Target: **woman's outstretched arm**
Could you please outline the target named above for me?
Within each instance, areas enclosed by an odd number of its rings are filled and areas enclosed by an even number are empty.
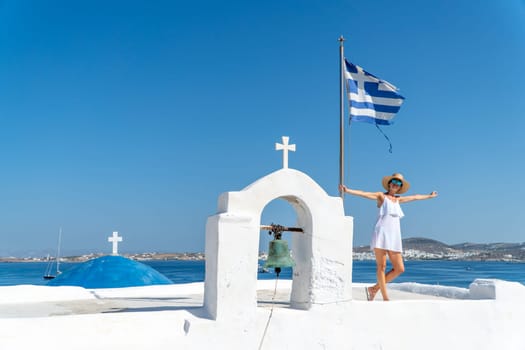
[[[429,199],[437,197],[438,193],[435,191],[434,191],[429,194],[425,195],[421,195],[419,194],[401,197],[399,198],[399,202],[402,203],[404,203],[417,200],[422,200]]]
[[[349,194],[373,200],[380,200],[385,195],[381,192],[366,192],[364,191],[351,189],[342,184],[339,187],[341,191],[342,191]]]

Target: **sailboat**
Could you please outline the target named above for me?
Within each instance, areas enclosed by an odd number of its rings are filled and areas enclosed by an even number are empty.
[[[49,254],[47,259],[48,263],[43,279],[50,280],[48,279],[53,279],[61,273],[59,266],[60,264],[60,252],[61,240],[62,230],[60,227],[58,240],[57,255],[55,260],[56,262],[56,274],[54,275],[52,274],[53,266],[53,261],[51,260]]]

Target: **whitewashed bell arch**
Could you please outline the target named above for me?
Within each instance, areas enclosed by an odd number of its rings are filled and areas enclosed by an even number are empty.
[[[297,215],[297,222],[295,226],[303,228],[304,233],[291,233],[295,264],[293,272],[293,279],[290,303],[292,308],[309,309],[318,304],[347,302],[351,300],[353,218],[345,216],[342,199],[330,196],[313,180],[307,175],[297,170],[288,168],[287,156],[283,156],[283,168],[257,180],[240,191],[222,193],[219,197],[217,213],[208,218],[206,226],[206,268],[204,306],[212,319],[236,319],[241,320],[254,319],[257,306],[257,293],[256,289],[261,217],[262,212],[267,204],[276,199],[283,199],[291,204]],[[288,138],[283,137],[282,149],[284,154],[289,150],[295,150],[295,145],[288,145]]]

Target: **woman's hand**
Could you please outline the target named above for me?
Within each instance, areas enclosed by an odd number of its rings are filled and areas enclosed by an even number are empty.
[[[339,186],[339,190],[344,193],[347,192],[347,188],[344,184],[340,184]]]
[[[437,191],[432,191],[434,192],[431,192],[429,196],[431,197],[429,198],[434,198],[438,196],[438,195]]]

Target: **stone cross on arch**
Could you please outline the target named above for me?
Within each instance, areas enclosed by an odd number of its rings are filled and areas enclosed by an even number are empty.
[[[288,151],[294,151],[296,150],[296,146],[295,144],[289,145],[289,137],[287,136],[282,136],[282,144],[278,143],[275,144],[275,150],[282,150],[283,152],[283,168],[288,168]]]
[[[118,255],[118,242],[122,242],[123,238],[120,236],[118,236],[118,232],[113,232],[113,235],[109,237],[108,238],[108,242],[112,242],[112,255]]]

